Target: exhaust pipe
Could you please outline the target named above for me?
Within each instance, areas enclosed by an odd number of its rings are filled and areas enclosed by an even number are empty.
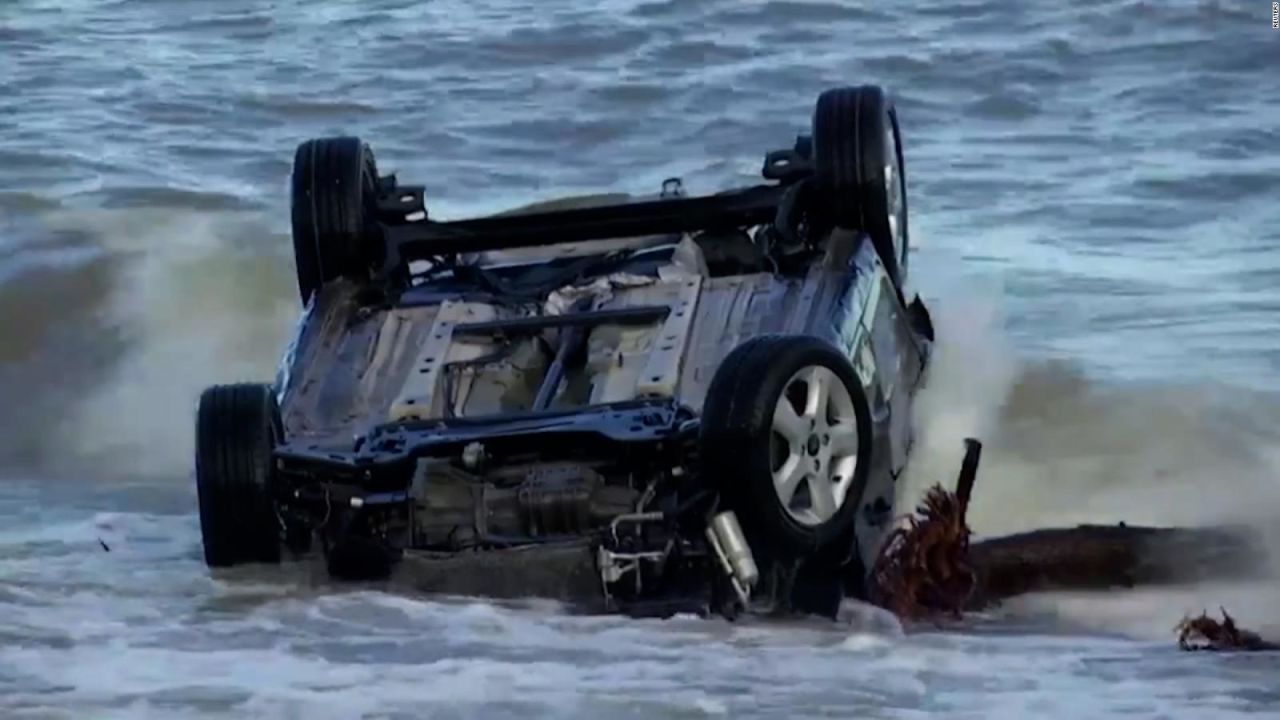
[[[744,604],[748,602],[751,589],[759,579],[759,569],[734,511],[724,511],[714,516],[706,530],[706,535],[734,589]]]

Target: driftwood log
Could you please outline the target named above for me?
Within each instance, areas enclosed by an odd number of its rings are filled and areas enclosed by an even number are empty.
[[[1191,583],[1209,580],[1244,579],[1255,573],[1267,549],[1258,534],[1245,527],[1174,528],[1097,525],[1045,529],[972,542],[965,517],[981,452],[981,443],[970,438],[955,492],[936,486],[930,488],[916,513],[890,535],[873,568],[869,592],[871,601],[906,619],[961,615],[963,611],[981,609],[1022,594],[1058,590],[1104,590],[1149,585]],[[1280,649],[1277,645],[1238,627],[1224,609],[1221,624],[1205,615],[1184,619],[1177,628],[1182,649],[1245,650]]]
[[[1264,550],[1259,539],[1247,528],[1167,528],[1118,525],[1082,525],[1074,528],[1046,529],[975,542],[969,550],[969,561],[976,575],[976,590],[967,607],[974,608],[1026,593],[1059,589],[1096,590],[1152,585],[1190,583],[1211,580],[1245,579],[1255,568]]]

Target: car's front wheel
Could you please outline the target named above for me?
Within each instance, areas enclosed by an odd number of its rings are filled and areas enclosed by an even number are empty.
[[[776,555],[801,556],[852,549],[855,516],[870,470],[871,422],[868,403],[850,362],[827,341],[808,336],[763,336],[745,342],[727,356],[709,386],[701,421],[702,470],[715,480],[725,501],[737,512],[754,547],[758,545]]]
[[[276,563],[281,559],[281,526],[271,494],[272,452],[282,436],[282,424],[275,396],[269,385],[244,383],[209,387],[200,397],[197,413],[196,438],[196,482],[205,561],[209,567],[226,567],[249,563]]]

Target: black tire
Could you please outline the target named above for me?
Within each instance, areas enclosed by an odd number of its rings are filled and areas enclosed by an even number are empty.
[[[357,137],[335,137],[307,140],[297,147],[293,166],[291,199],[292,230],[298,286],[303,304],[326,283],[341,277],[365,278],[378,256],[380,247],[376,232],[378,173],[372,150]]]
[[[216,385],[205,390],[199,401],[196,434],[196,480],[205,561],[209,567],[227,567],[249,563],[277,563],[281,557],[281,530],[271,495],[272,451],[282,436],[282,423],[274,394],[268,384]]]
[[[852,549],[854,520],[869,474],[872,439],[869,407],[851,363],[829,343],[816,337],[771,335],[751,339],[729,353],[711,381],[702,410],[700,438],[703,471],[716,486],[727,506],[736,511],[754,549],[765,555],[795,557]],[[848,391],[857,425],[856,467],[843,503],[828,520],[815,524],[799,523],[774,491],[773,472],[776,447],[773,419],[776,405],[795,373],[812,365],[829,369]]]
[[[890,277],[901,292],[906,279],[909,250],[908,208],[901,137],[895,105],[882,88],[872,85],[828,89],[817,100],[812,123],[814,175],[825,214],[838,227],[865,231],[870,237]],[[895,168],[894,183],[900,203],[892,208],[885,167]],[[890,222],[894,217],[899,227],[896,246]]]

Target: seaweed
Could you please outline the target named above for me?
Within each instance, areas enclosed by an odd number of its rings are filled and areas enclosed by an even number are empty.
[[[1280,644],[1267,641],[1256,633],[1237,627],[1234,618],[1223,608],[1219,608],[1223,618],[1221,622],[1210,617],[1203,611],[1197,618],[1186,617],[1174,628],[1178,635],[1178,647],[1185,651],[1247,651],[1280,650]]]
[[[947,613],[958,620],[977,589],[977,577],[968,560],[971,531],[965,521],[982,445],[975,439],[966,439],[967,450],[955,492],[949,492],[940,485],[931,486],[918,508],[916,516],[906,518],[905,524],[894,529],[883,545],[872,570],[869,591],[872,602],[893,612],[902,618],[915,619]]]

